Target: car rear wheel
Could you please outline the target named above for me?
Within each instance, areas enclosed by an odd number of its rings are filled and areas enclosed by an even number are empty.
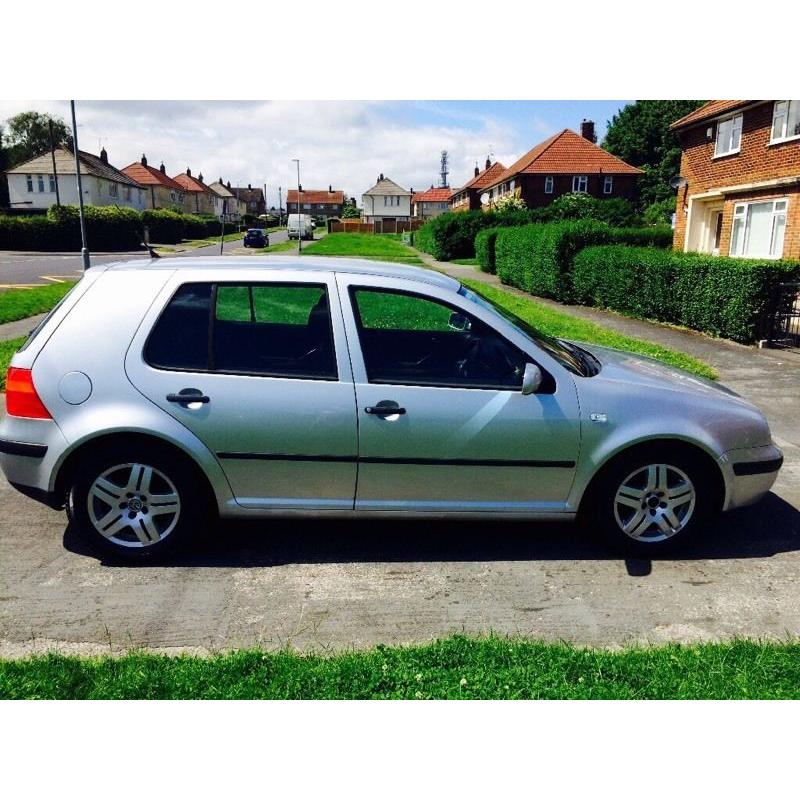
[[[616,547],[632,554],[651,555],[671,550],[681,542],[700,534],[715,510],[714,485],[700,458],[679,448],[664,447],[622,456],[610,464],[601,475],[589,501],[584,523],[603,534]]]
[[[197,491],[197,480],[183,460],[158,447],[111,450],[89,459],[80,466],[69,497],[69,515],[81,535],[93,548],[127,560],[136,560],[173,550],[187,541],[200,526],[208,505]]]

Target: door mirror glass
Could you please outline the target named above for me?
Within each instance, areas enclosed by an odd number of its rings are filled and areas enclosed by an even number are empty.
[[[448,322],[448,327],[454,331],[463,332],[468,332],[471,328],[471,321],[466,315],[456,312],[451,312]]]
[[[538,365],[531,363],[527,363],[524,370],[522,385],[522,394],[525,395],[536,393],[541,386],[543,378],[542,372]]]

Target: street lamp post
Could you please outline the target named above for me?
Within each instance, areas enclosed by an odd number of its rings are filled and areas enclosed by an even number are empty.
[[[82,243],[82,248],[81,252],[82,256],[83,266],[86,271],[90,266],[90,255],[87,242],[81,174],[75,110],[75,100],[70,100],[71,112],[74,154],[77,178],[77,187],[79,206],[79,215]]]
[[[300,221],[300,194],[301,188],[300,179],[300,159],[292,159],[297,165],[297,183],[298,187],[297,206],[298,230],[298,254],[301,254],[302,246],[302,235]],[[288,211],[288,202],[287,204],[287,213]]]

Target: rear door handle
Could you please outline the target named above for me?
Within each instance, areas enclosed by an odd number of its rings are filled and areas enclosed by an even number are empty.
[[[205,404],[210,403],[210,397],[203,394],[201,390],[192,388],[186,388],[177,393],[171,393],[166,396],[167,401],[173,403],[177,403],[186,408],[190,403],[198,403]]]
[[[367,414],[382,416],[401,415],[406,414],[406,409],[394,401],[383,400],[374,406],[368,406],[364,409]]]

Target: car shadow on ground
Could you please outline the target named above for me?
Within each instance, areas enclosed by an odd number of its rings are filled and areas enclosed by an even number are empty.
[[[279,518],[249,522],[226,522],[182,553],[130,563],[104,557],[101,562],[109,566],[154,567],[158,566],[247,568],[303,564],[394,562],[466,562],[568,560],[617,560],[623,557],[601,541],[588,529],[565,523],[537,523],[526,521],[433,521],[385,519],[323,519]],[[696,539],[683,543],[679,551],[658,560],[685,560],[763,558],[800,549],[800,511],[771,492],[758,505],[724,514]],[[64,532],[64,546],[70,551],[92,557],[98,557],[76,533],[71,525]],[[650,559],[628,558],[625,563],[631,576],[645,576],[653,569]]]

